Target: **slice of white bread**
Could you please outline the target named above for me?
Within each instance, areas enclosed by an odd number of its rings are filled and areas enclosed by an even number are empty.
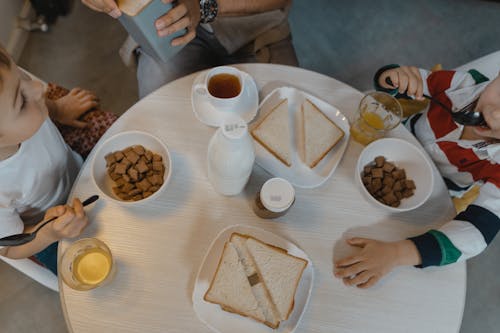
[[[134,16],[136,15],[153,0],[118,0],[117,3],[121,11],[130,16]]]
[[[265,323],[265,317],[254,295],[243,266],[240,261],[238,254],[233,244],[226,242],[224,248],[223,253],[220,260],[214,277],[209,288],[204,296],[204,300],[212,303],[219,304],[224,310],[246,316]]]
[[[265,285],[278,312],[281,320],[287,320],[294,307],[294,297],[303,272],[307,264],[307,260],[288,254],[286,250],[267,244],[249,236],[245,244]]]
[[[271,153],[287,166],[291,166],[291,160],[290,133],[288,107],[288,100],[284,99],[267,114],[260,122],[257,126],[252,129],[251,133],[254,138]]]
[[[245,244],[248,238],[248,236],[237,233],[233,233],[231,236],[230,241],[235,247],[246,273],[250,283],[252,286],[252,291],[263,313],[266,320],[265,324],[273,328],[278,328],[280,321],[280,317],[278,312],[264,283],[262,278],[259,274],[254,262]]]
[[[328,153],[344,136],[344,131],[331,120],[316,106],[310,100],[306,99],[301,107],[303,131],[303,157],[305,164],[309,166],[309,168],[314,168]]]

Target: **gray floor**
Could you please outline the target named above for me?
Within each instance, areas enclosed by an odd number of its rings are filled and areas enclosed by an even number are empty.
[[[499,1],[429,0],[401,1],[391,0],[374,1],[347,0],[295,0],[291,15],[291,21],[295,44],[301,66],[332,76],[362,90],[371,88],[371,78],[374,71],[382,65],[389,63],[412,64],[427,68],[440,62],[449,69],[494,51],[500,50],[500,5]],[[117,49],[126,35],[120,26],[108,17],[94,13],[75,1],[76,7],[70,16],[59,20],[48,33],[32,33],[19,64],[46,81],[58,82],[68,87],[79,86],[94,90],[100,96],[105,109],[121,114],[137,100],[135,74],[124,67],[118,58]],[[37,284],[0,262],[0,312],[1,332],[66,332],[60,307],[58,295]],[[461,332],[500,332],[500,264],[500,240],[496,239],[486,252],[468,262],[467,300]]]

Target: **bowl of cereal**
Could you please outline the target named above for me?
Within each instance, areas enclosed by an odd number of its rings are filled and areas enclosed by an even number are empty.
[[[399,138],[384,138],[375,141],[364,148],[358,159],[356,170],[356,178],[363,192],[370,202],[378,206],[393,212],[402,212],[412,210],[422,205],[431,195],[434,183],[434,174],[430,160],[422,150],[413,144]]]
[[[132,203],[140,201],[152,200],[164,190],[170,178],[171,172],[171,160],[169,152],[165,144],[158,138],[148,133],[137,131],[125,131],[117,134],[109,138],[99,146],[92,160],[92,179],[100,191],[109,198],[120,203]]]

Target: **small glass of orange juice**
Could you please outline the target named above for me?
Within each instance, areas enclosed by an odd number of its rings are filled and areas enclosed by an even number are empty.
[[[99,240],[94,238],[85,238],[79,240],[74,243],[66,250],[61,258],[58,266],[59,272],[64,282],[71,288],[82,291],[96,288],[111,280],[114,273],[114,261],[110,250],[106,244]]]
[[[402,107],[396,98],[384,92],[372,92],[367,94],[361,99],[358,110],[359,114],[358,117],[350,127],[350,134],[355,140],[364,145],[383,137],[390,130],[396,127],[401,121],[403,113]]]

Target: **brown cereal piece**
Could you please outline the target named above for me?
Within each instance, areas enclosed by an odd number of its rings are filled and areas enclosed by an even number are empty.
[[[153,169],[153,170],[158,171],[163,171],[163,163],[160,161],[153,161],[152,165]]]
[[[114,181],[115,181],[121,177],[121,175],[117,173],[113,172],[110,175],[109,173],[110,178]]]
[[[395,182],[393,178],[391,177],[393,176],[388,176],[384,177],[382,181],[383,185],[390,186],[392,188]]]
[[[393,203],[398,201],[397,197],[395,196],[393,192],[391,192],[383,196],[383,200],[389,205],[391,205]]]
[[[370,176],[363,176],[362,179],[364,185],[367,185],[371,183],[372,179],[372,177]]]
[[[142,194],[138,194],[132,197],[134,198],[131,198],[135,201],[142,200],[143,198]]]
[[[390,162],[386,162],[383,166],[382,169],[383,167],[384,172],[390,173],[391,172],[395,169],[395,165],[394,164]]]
[[[149,191],[152,192],[156,192],[159,188],[161,186],[155,185],[151,187],[150,187]]]
[[[128,165],[127,167],[126,163],[118,163],[115,167],[114,172],[117,174],[121,175],[126,173],[127,171]]]
[[[154,193],[152,192],[148,191],[143,193],[143,197],[146,198],[152,195]]]
[[[402,191],[402,194],[403,198],[408,198],[412,196],[413,196],[414,192],[412,189],[406,189]]]
[[[120,188],[124,186],[127,182],[125,181],[123,177],[121,177],[119,178],[115,180],[114,180],[118,188],[119,186]]]
[[[123,159],[124,155],[122,151],[116,151],[118,152],[114,152],[113,154],[116,161],[119,162]]]
[[[406,178],[406,177],[404,169],[401,169],[397,168],[393,171],[392,172],[392,176],[396,179],[402,179]]]
[[[143,161],[139,161],[136,166],[136,170],[140,173],[144,173],[148,171],[149,170],[146,163]]]
[[[115,194],[115,195],[120,196],[120,195],[122,192],[120,188],[118,187],[112,187],[112,189]]]
[[[139,179],[139,172],[134,168],[130,168],[127,173],[131,180],[134,181],[138,181]]]
[[[126,148],[121,151],[126,155],[126,153],[127,153],[133,150],[134,149],[130,146]]]
[[[364,171],[364,175],[368,175],[371,174],[372,166],[368,165],[366,165],[363,170]]]
[[[141,145],[136,145],[132,147],[134,152],[140,156],[144,155],[145,153],[145,148]]]
[[[152,185],[148,180],[149,179],[143,179],[143,180],[137,183],[137,187],[143,191],[144,192],[149,191]]]
[[[386,185],[386,186],[383,187],[381,191],[383,195],[385,195],[392,191],[392,188],[391,187]]]
[[[138,161],[140,157],[135,151],[131,149],[132,150],[128,150],[130,151],[125,152],[125,157],[133,164],[134,164]]]
[[[153,153],[151,151],[147,150],[145,152],[145,157],[148,162],[152,161],[153,157]]]
[[[416,189],[416,187],[414,181],[410,179],[407,179],[403,182],[405,182],[405,186],[406,188],[411,190]]]
[[[128,194],[128,195],[132,197],[138,194],[142,193],[142,190],[138,188],[135,188],[135,187],[126,193]]]
[[[382,168],[373,168],[371,173],[373,178],[382,178],[384,174]]]
[[[136,187],[134,185],[130,183],[127,183],[123,185],[121,189],[122,191],[127,193]]]
[[[122,175],[123,180],[127,183],[130,183],[131,181],[130,176],[129,178],[128,174],[123,174],[125,175]]]
[[[148,181],[153,185],[160,185],[164,182],[163,181],[162,177],[156,174],[153,175],[148,177],[147,176]]]
[[[393,190],[396,191],[402,191],[403,189],[403,185],[401,181],[399,180],[398,180],[394,183],[393,188]]]
[[[108,167],[114,164],[115,162],[116,164],[116,160],[113,154],[114,153],[110,153],[105,156],[106,164]]]
[[[381,189],[382,187],[382,182],[380,178],[377,178],[372,180],[372,185],[371,183],[374,192],[375,192]]]
[[[162,156],[158,154],[153,153],[153,160],[154,162],[156,161],[160,161],[161,163],[162,159]]]
[[[381,167],[383,166],[386,160],[384,156],[378,156],[374,159],[376,167],[380,168]]]

